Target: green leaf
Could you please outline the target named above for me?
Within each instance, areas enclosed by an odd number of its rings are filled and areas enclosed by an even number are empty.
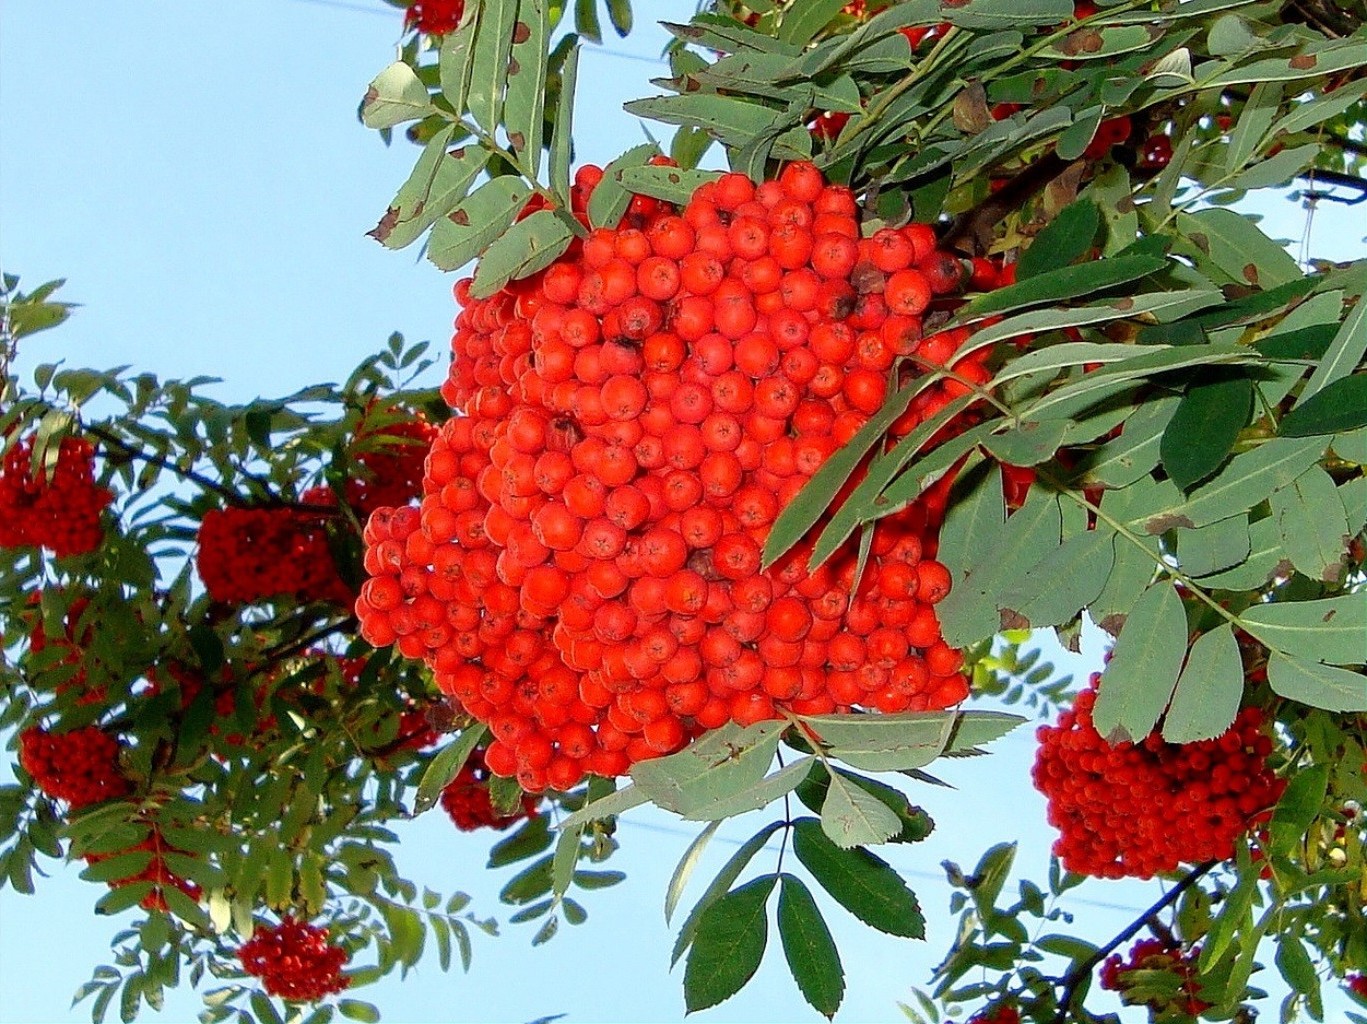
[[[590,802],[564,820],[561,824],[562,829],[577,827],[592,821],[606,818],[617,815],[647,802],[649,798],[638,786],[627,786],[604,797]]]
[[[484,149],[469,147],[446,151],[453,129],[448,127],[430,140],[408,180],[398,193],[378,225],[368,234],[392,250],[408,246],[440,218],[450,213],[465,196],[487,163],[489,155]]]
[[[847,752],[907,750],[922,760],[915,767],[930,763],[945,747],[955,727],[958,716],[952,712],[905,712],[892,714],[856,714],[809,716],[801,718],[801,722],[817,736],[825,746]]]
[[[1345,595],[1339,597],[1306,601],[1284,601],[1256,604],[1245,610],[1240,617],[1240,624],[1268,647],[1293,655],[1336,665],[1359,665],[1364,661],[1363,637],[1367,635],[1367,603],[1358,595]]]
[[[113,889],[102,897],[95,905],[95,913],[102,915],[114,915],[137,905],[152,892],[154,887],[151,882],[136,882]]]
[[[973,300],[961,311],[961,317],[975,317],[1091,295],[1102,290],[1130,282],[1162,269],[1168,263],[1165,257],[1145,255],[1121,256],[1043,272],[1029,280],[988,293]]]
[[[1208,88],[1241,84],[1299,80],[1318,77],[1361,66],[1367,62],[1367,44],[1347,40],[1340,42],[1309,43],[1302,47],[1299,53],[1249,62],[1204,79],[1201,86]]]
[[[1243,696],[1244,684],[1242,659],[1230,624],[1226,623],[1198,638],[1192,646],[1178,681],[1164,719],[1162,735],[1167,743],[1184,744],[1216,737],[1226,732],[1236,717]]]
[[[520,156],[523,167],[531,178],[536,178],[540,167],[544,122],[544,106],[549,56],[547,42],[549,27],[547,0],[519,0],[513,31],[504,114],[505,132],[513,151]]]
[[[510,67],[510,54],[519,0],[482,0],[472,47],[470,77],[467,95],[468,110],[475,121],[491,135],[501,123],[504,91]]]
[[[439,82],[443,97],[449,102],[457,117],[461,117],[466,113],[473,51],[473,44],[482,4],[469,4],[465,6],[458,28],[442,38],[438,59]]]
[[[785,9],[779,28],[778,37],[783,42],[798,46],[804,46],[839,13],[844,5],[845,0],[797,0]]]
[[[863,848],[843,849],[829,839],[816,819],[805,817],[796,820],[793,829],[793,849],[800,860],[826,892],[861,921],[878,930],[901,937],[924,938],[925,922],[917,899],[898,873],[883,860]]]
[[[1335,585],[1345,572],[1348,545],[1353,533],[1340,494],[1329,474],[1321,466],[1314,466],[1289,484],[1273,493],[1271,500],[1272,515],[1276,518],[1285,554],[1295,568],[1311,579]]]
[[[1034,466],[1051,459],[1061,445],[1073,422],[1068,418],[1023,422],[1000,434],[990,433],[984,438],[983,446],[1002,463],[1019,467]]]
[[[1100,485],[1116,488],[1127,487],[1146,475],[1158,464],[1162,437],[1181,400],[1175,396],[1163,396],[1148,399],[1127,419],[1121,435],[1104,443],[1083,459],[1080,465],[1083,474],[1080,482],[1087,485]]]
[[[1182,602],[1171,583],[1164,581],[1149,587],[1139,596],[1118,637],[1109,663],[1104,671],[1093,714],[1094,723],[1098,732],[1112,743],[1118,738],[1139,742],[1152,731],[1173,693],[1186,648],[1187,626]]]
[[[464,729],[456,740],[441,750],[433,759],[424,773],[415,798],[414,813],[419,815],[434,806],[443,790],[457,775],[475,748],[485,736],[488,728],[480,723]]]
[[[1274,854],[1287,855],[1298,846],[1323,808],[1326,799],[1330,768],[1328,764],[1317,764],[1294,772],[1275,808],[1269,826],[1271,849]]]
[[[962,579],[955,579],[952,591],[937,607],[945,640],[953,646],[962,647],[994,635],[1003,627],[997,602],[1006,583],[1017,580],[1045,554],[1061,545],[1062,515],[1058,497],[1042,488],[1032,489],[1024,506],[1009,518],[997,538],[989,538],[965,560]]]
[[[1301,401],[1280,421],[1279,432],[1286,437],[1299,437],[1346,432],[1367,425],[1367,373],[1358,373],[1335,380]]]
[[[1367,677],[1358,671],[1322,664],[1308,658],[1271,652],[1268,662],[1268,680],[1273,691],[1285,698],[1315,707],[1338,712],[1367,712]]]
[[[568,206],[570,202],[573,118],[580,50],[579,42],[575,42],[566,57],[561,72],[561,82],[549,154],[549,167],[551,189],[563,206]]]
[[[776,875],[764,875],[722,896],[703,913],[686,965],[684,983],[686,1010],[690,1013],[716,1005],[738,992],[757,971],[767,943],[768,931],[767,902],[777,882]]]
[[[1174,527],[1196,528],[1246,512],[1270,496],[1272,492],[1289,484],[1319,460],[1328,444],[1328,438],[1272,438],[1252,450],[1236,456],[1208,482],[1197,488],[1183,501],[1177,496],[1129,521],[1150,534],[1158,534]]]
[[[524,206],[530,194],[530,187],[517,176],[506,175],[495,178],[476,190],[450,213],[438,219],[433,226],[427,249],[428,259],[441,270],[456,270],[474,260],[506,232],[514,217]]]
[[[1216,471],[1228,456],[1243,427],[1247,424],[1253,408],[1254,386],[1248,375],[1237,369],[1217,368],[1198,372],[1164,432],[1160,446],[1162,464],[1169,477],[1183,489],[1187,491]]]
[[[779,771],[742,790],[724,795],[703,799],[680,814],[685,820],[698,821],[714,821],[760,809],[777,800],[797,787],[805,777],[811,766],[812,758],[803,758],[786,766]]]
[[[770,107],[736,98],[704,93],[692,93],[686,95],[656,97],[629,102],[625,106],[626,112],[664,123],[701,128],[730,148],[741,149],[755,139],[775,130],[786,114]],[[805,127],[796,127],[785,131],[775,139],[773,154],[777,159],[807,159],[811,154],[811,137]]]
[[[999,603],[1007,618],[1020,621],[1021,629],[1066,624],[1100,596],[1115,564],[1116,535],[1103,529],[1083,532],[1068,539],[1020,577],[1018,583],[1002,594]]]
[[[821,809],[821,826],[825,833],[839,847],[848,849],[869,844],[882,844],[902,831],[902,823],[898,816],[880,800],[860,787],[854,785],[838,772],[831,775],[827,795]]]
[[[1275,961],[1281,975],[1294,990],[1308,996],[1317,997],[1320,989],[1320,983],[1316,969],[1300,938],[1296,935],[1284,933],[1278,936],[1278,947]],[[1316,1014],[1317,1018],[1323,1014]]]
[[[1319,144],[1311,143],[1298,147],[1282,150],[1262,161],[1254,164],[1227,184],[1229,188],[1237,190],[1252,190],[1285,185],[1306,170],[1322,150]]]
[[[746,727],[730,723],[707,733],[699,740],[675,754],[638,763],[631,768],[631,775],[638,789],[659,806],[683,814],[717,799],[736,795],[759,783],[767,773],[786,725],[784,721],[765,721]]]
[[[487,867],[491,869],[505,866],[538,854],[547,849],[553,842],[550,832],[549,818],[543,815],[528,820],[509,837],[498,842],[490,850]]]
[[[591,195],[587,211],[590,225],[596,228],[604,227],[616,228],[629,205],[632,194],[622,183],[620,177],[623,170],[644,165],[653,157],[659,154],[659,147],[652,143],[635,146],[615,159],[604,168],[603,176]]]
[[[480,258],[471,289],[472,296],[486,298],[496,293],[511,281],[528,276],[548,266],[564,252],[574,237],[574,232],[557,213],[550,210],[540,210],[516,222],[491,243]]]
[[[957,713],[955,725],[945,749],[946,754],[977,749],[1005,735],[1028,720],[1018,715],[993,711],[967,711]]]
[[[808,1004],[828,1018],[832,1018],[840,1006],[844,992],[844,972],[836,945],[810,891],[802,881],[785,872],[781,877],[777,922],[784,952],[791,973]]]
[[[618,35],[623,38],[629,35],[633,22],[632,10],[630,0],[607,0],[610,21]]]
[[[593,43],[602,44],[602,34],[597,12],[597,0],[575,0],[575,11],[574,20],[576,33]]]
[[[1261,231],[1254,222],[1242,214],[1223,208],[1210,208],[1192,215],[1178,214],[1177,228],[1204,254],[1233,281],[1266,289],[1285,284],[1302,276],[1296,261],[1278,244]]]
[[[703,851],[721,826],[721,820],[714,820],[707,825],[690,844],[675,869],[667,886],[664,905],[664,913],[666,924],[670,922],[689,880],[701,857]]]
[[[1052,269],[1070,265],[1087,253],[1091,247],[1101,226],[1101,213],[1097,204],[1089,200],[1079,200],[1064,208],[1035,238],[1017,262],[1016,281],[1028,280]]]
[[[349,1019],[373,1024],[381,1019],[379,1010],[373,1005],[369,1003],[352,999],[341,999],[337,1004],[337,1008],[341,1015]]]
[[[1299,104],[1273,126],[1269,135],[1298,133],[1345,112],[1363,99],[1367,92],[1367,82],[1342,84],[1332,92],[1317,96]]]
[[[396,61],[379,74],[371,83],[362,102],[361,113],[363,123],[372,130],[389,128],[406,121],[424,117],[432,111],[428,90],[411,67],[402,61]]]
[[[835,496],[873,445],[886,435],[886,431],[928,382],[910,384],[894,392],[854,436],[828,458],[774,523],[764,545],[762,565],[767,568],[800,540],[829,508]],[[877,482],[866,479],[837,514],[836,520],[858,519],[858,514],[852,511],[867,487],[876,486]],[[812,559],[820,559],[833,546],[843,542],[849,532],[828,544],[825,537],[835,529],[833,524],[821,534]],[[896,451],[886,459],[889,465],[897,460]],[[854,522],[849,522],[849,531],[853,530]],[[909,441],[905,437],[898,448]]]
[[[704,170],[688,170],[677,167],[642,165],[622,167],[618,177],[623,188],[633,194],[641,194],[682,205],[686,204],[700,185],[717,179],[719,172]]]
[[[1073,18],[1072,0],[970,0],[966,3],[941,4],[941,17],[952,24],[964,28],[986,30],[1017,28],[1027,25],[1055,25]]]
[[[732,885],[771,836],[783,826],[783,822],[772,822],[751,837],[736,851],[709,885],[691,911],[681,928],[671,954],[671,966],[676,963],[693,941],[703,915]]]
[[[1253,523],[1248,529],[1250,549],[1243,561],[1227,569],[1202,576],[1200,582],[1203,587],[1233,590],[1260,589],[1282,567],[1289,573],[1290,567],[1282,552],[1280,536],[1275,517],[1270,516]],[[1241,523],[1245,521],[1237,518],[1221,522]],[[1178,538],[1188,535],[1191,531],[1182,531]],[[1222,524],[1218,523],[1201,529],[1211,529]]]
[[[153,853],[144,850],[115,855],[88,865],[79,876],[86,881],[99,882],[112,882],[130,878],[139,874],[150,865]]]
[[[1207,576],[1238,565],[1248,558],[1251,552],[1250,530],[1247,517],[1234,516],[1194,530],[1180,529],[1176,532],[1179,565],[1186,574],[1195,577]]]

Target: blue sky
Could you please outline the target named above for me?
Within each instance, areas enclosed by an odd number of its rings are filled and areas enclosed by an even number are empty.
[[[395,329],[444,349],[455,310],[449,294],[453,280],[407,252],[389,253],[365,236],[410,168],[417,151],[402,142],[388,150],[354,118],[357,101],[374,74],[393,58],[400,16],[378,0],[238,0],[233,4],[73,2],[56,7],[38,0],[7,0],[0,16],[0,264],[32,286],[55,276],[70,279],[61,296],[84,306],[61,330],[33,338],[23,355],[25,365],[62,358],[75,366],[128,364],[178,378],[202,373],[225,379],[214,394],[229,402],[282,393],[322,380],[340,380]],[[665,1021],[683,1018],[681,977],[667,972],[672,935],[661,914],[665,884],[694,831],[663,812],[625,818],[616,863],[630,878],[616,889],[588,894],[589,922],[536,949],[528,945],[534,926],[507,927],[497,940],[477,936],[472,973],[443,976],[432,960],[410,975],[355,993],[380,1005],[388,1021],[523,1021],[561,1012],[571,1021]],[[993,757],[944,765],[942,776],[960,788],[914,792],[940,824],[930,842],[885,851],[918,891],[933,929],[927,944],[879,936],[827,904],[845,960],[848,994],[842,1021],[897,1021],[895,1002],[924,981],[950,939],[940,860],[971,863],[996,841],[1020,841],[1019,868],[1042,879],[1051,835],[1043,825],[1043,802],[1027,783],[1034,733],[1026,726],[998,744]],[[86,1008],[69,1009],[70,994],[108,954],[108,941],[121,925],[91,913],[102,890],[56,864],[35,898],[0,893],[0,1021],[88,1020]],[[644,136],[619,105],[649,91],[664,33],[646,24],[631,38],[583,55],[576,140],[581,160],[603,163]],[[497,890],[507,878],[482,869],[490,838],[458,834],[438,812],[404,826],[400,863],[420,885],[473,893],[476,911],[497,914]],[[748,991],[697,1020],[755,1022],[812,1019],[788,977],[775,936],[769,956]],[[1156,884],[1092,884],[1070,901],[1080,933],[1104,939],[1160,894]],[[695,895],[736,846],[768,818],[730,822],[708,850],[689,895]],[[187,987],[146,1020],[190,1020],[201,1004]],[[692,0],[652,0],[637,12],[684,20]],[[1284,202],[1274,232],[1298,238],[1305,214]],[[1075,672],[1099,660],[1095,644]]]

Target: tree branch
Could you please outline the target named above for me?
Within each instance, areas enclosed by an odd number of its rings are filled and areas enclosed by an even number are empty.
[[[946,248],[967,247],[974,256],[984,251],[997,223],[1043,189],[1070,166],[1052,150],[1008,180],[1000,190],[990,195],[979,204],[956,218],[942,240]]]
[[[1162,897],[1107,943],[1057,981],[1063,988],[1063,994],[1052,1024],[1065,1024],[1069,1018],[1077,991],[1083,980],[1089,977],[1096,967],[1122,944],[1135,936],[1201,878],[1212,870],[1220,862],[1208,861],[1191,869]]]
[[[236,501],[240,498],[232,489],[192,469],[183,468],[169,458],[148,451],[125,441],[103,427],[86,424],[85,431],[99,440],[108,447],[115,449],[126,457],[159,467],[181,478],[197,484],[202,488],[232,501]]]

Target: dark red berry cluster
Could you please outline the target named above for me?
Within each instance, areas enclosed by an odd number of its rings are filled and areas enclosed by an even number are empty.
[[[1285,785],[1267,766],[1266,759],[1273,746],[1259,708],[1243,708],[1228,732],[1217,738],[1184,745],[1166,744],[1157,730],[1140,742],[1109,745],[1091,723],[1100,676],[1093,676],[1091,689],[1079,694],[1073,709],[1063,712],[1057,724],[1038,729],[1040,745],[1032,774],[1035,785],[1048,799],[1048,819],[1061,833],[1053,848],[1069,871],[1099,877],[1150,876],[1176,869],[1180,863],[1230,859],[1234,854],[1234,842],[1276,803]]]
[[[1125,1005],[1147,1005],[1155,1019],[1175,1013],[1194,1018],[1211,1005],[1198,997],[1196,979],[1200,946],[1187,949],[1153,938],[1139,940],[1129,951],[1126,959],[1115,953],[1104,961],[1098,974],[1101,988],[1120,993]],[[1134,985],[1126,976],[1133,971],[1159,971],[1172,973],[1178,980],[1178,990],[1174,996],[1166,999],[1155,995],[1142,999],[1126,994]]]
[[[120,745],[116,738],[93,725],[61,733],[52,733],[39,726],[30,727],[20,734],[19,762],[41,791],[52,798],[65,801],[74,809],[127,795],[131,790],[128,780],[121,774],[118,762]]]
[[[1021,1020],[1020,1012],[1014,1004],[1004,1002],[989,1007],[971,1017],[966,1024],[1020,1024]]]
[[[285,916],[277,926],[258,926],[249,940],[240,947],[238,954],[245,972],[261,979],[267,994],[296,1002],[312,1002],[342,991],[349,986],[351,979],[340,972],[348,956],[345,950],[329,943],[330,932],[326,927],[310,925]]]
[[[1367,1000],[1367,974],[1356,974],[1345,977],[1346,986],[1350,992],[1363,1000]]]
[[[443,808],[457,828],[462,831],[475,831],[481,829],[505,830],[517,822],[538,816],[539,798],[524,794],[518,807],[509,814],[500,814],[493,807],[489,790],[490,774],[481,751],[476,750],[470,757],[455,778],[443,789],[440,800]]]
[[[250,604],[274,598],[292,597],[302,601],[322,601],[343,604],[351,603],[352,595],[338,575],[320,513],[294,507],[285,506],[265,508],[228,508],[206,512],[198,533],[197,570],[212,600],[229,604]],[[318,488],[303,495],[306,503],[332,503],[331,493]]]
[[[139,902],[144,909],[164,912],[168,909],[165,894],[167,888],[176,888],[197,903],[203,894],[200,886],[175,874],[166,864],[165,858],[166,854],[182,854],[186,853],[167,844],[155,828],[150,835],[140,843],[128,849],[110,853],[86,855],[85,860],[92,865],[113,857],[140,851],[148,851],[152,855],[146,867],[134,874],[107,882],[111,888],[119,888],[141,882],[152,882],[154,887]]]
[[[464,0],[412,0],[405,15],[405,27],[415,27],[421,32],[432,35],[443,35],[455,30],[458,26],[464,10]]]
[[[46,476],[35,475],[32,468],[33,438],[26,438],[11,448],[0,464],[0,548],[35,546],[47,548],[59,557],[87,553],[98,547],[103,536],[102,513],[113,499],[113,493],[95,482],[93,445],[83,438],[68,437],[61,439],[57,461]]]
[[[857,706],[889,712],[945,708],[967,696],[960,654],[943,643],[934,606],[949,591],[949,571],[933,559],[939,509],[926,502],[880,522],[859,591],[853,594],[858,553],[850,546],[810,573],[804,544],[767,571],[760,571],[761,551],[775,520],[831,454],[881,408],[890,385],[951,361],[958,376],[923,390],[891,432],[904,434],[988,377],[985,350],[955,361],[965,330],[923,336],[923,317],[934,299],[959,291],[967,278],[963,261],[936,249],[933,229],[918,223],[861,238],[854,196],[803,163],[762,185],[734,173],[700,187],[681,212],[644,195],[633,198],[621,227],[595,230],[547,269],[480,301],[462,280],[452,368],[442,394],[462,414],[444,425],[429,454],[422,507],[376,512],[365,529],[367,582],[356,606],[366,640],[430,662],[440,688],[494,732],[486,763],[531,791],[574,786],[586,772],[615,777],[640,760],[672,752],[703,730],[795,713],[823,715]],[[602,171],[586,167],[576,177],[573,212],[580,217]]]

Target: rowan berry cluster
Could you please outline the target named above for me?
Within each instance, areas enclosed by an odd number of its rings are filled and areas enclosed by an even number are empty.
[[[277,926],[258,926],[250,939],[241,946],[238,954],[244,970],[250,975],[260,978],[267,994],[296,1002],[311,1002],[342,991],[349,986],[351,979],[340,972],[348,956],[345,950],[329,943],[328,928],[306,924],[286,915]]]
[[[20,733],[19,762],[41,791],[51,798],[66,801],[73,810],[126,795],[132,790],[128,781],[121,773],[118,762],[120,745],[116,738],[92,725],[61,733],[52,733],[40,726],[31,727]]]
[[[1020,1024],[1021,1020],[1020,1012],[1013,1003],[1000,1003],[975,1014],[966,1024]]]
[[[1193,1018],[1212,1005],[1197,997],[1197,962],[1200,952],[1199,946],[1185,949],[1155,938],[1139,940],[1129,951],[1127,959],[1115,953],[1105,960],[1098,973],[1101,988],[1120,993],[1125,1005],[1147,1005],[1155,1018],[1176,1013]],[[1135,971],[1167,972],[1177,979],[1176,990],[1170,994],[1153,993],[1147,984],[1144,998],[1127,995],[1135,983],[1126,976]]]
[[[1367,974],[1357,974],[1347,976],[1344,980],[1349,991],[1363,1000],[1367,1000]]]
[[[405,15],[405,27],[416,27],[419,31],[432,35],[443,35],[455,30],[458,26],[464,9],[464,0],[412,0]]]
[[[1032,774],[1035,785],[1048,799],[1048,821],[1062,833],[1053,848],[1069,871],[1098,877],[1149,876],[1174,870],[1180,863],[1230,859],[1236,839],[1251,828],[1256,818],[1275,804],[1285,784],[1265,764],[1274,743],[1264,730],[1263,712],[1253,707],[1242,709],[1230,729],[1218,738],[1182,745],[1165,743],[1157,730],[1140,742],[1109,745],[1091,723],[1099,676],[1092,676],[1092,688],[1079,694],[1073,709],[1063,712],[1057,724],[1038,729],[1040,745]]]
[[[320,514],[292,506],[264,508],[228,508],[206,512],[198,532],[197,570],[212,600],[228,604],[250,604],[274,598],[292,597],[302,601],[321,601],[347,605],[354,598],[338,575]],[[310,504],[333,504],[332,493],[321,488],[305,493],[303,500]]]
[[[83,438],[67,437],[61,440],[56,463],[45,476],[32,472],[33,440],[30,436],[13,446],[0,463],[0,548],[35,546],[47,548],[60,557],[87,553],[99,546],[103,535],[102,512],[113,500],[113,493],[95,482],[93,445]]]
[[[539,798],[523,794],[518,807],[509,814],[500,814],[493,806],[489,789],[490,775],[481,750],[476,750],[470,757],[455,778],[443,789],[440,800],[441,805],[458,830],[473,831],[486,828],[503,831],[520,820],[538,817]]]
[[[703,730],[795,713],[822,715],[859,706],[888,712],[945,708],[967,696],[960,654],[943,643],[934,606],[949,591],[950,573],[933,558],[939,510],[928,502],[880,522],[858,593],[854,589],[858,553],[847,548],[810,573],[803,545],[762,573],[760,553],[774,521],[830,455],[880,409],[892,382],[952,361],[957,376],[924,389],[891,431],[901,435],[989,378],[984,351],[954,361],[966,329],[923,337],[922,318],[934,300],[963,287],[962,261],[936,250],[933,229],[917,223],[860,238],[855,197],[808,164],[795,164],[764,185],[733,173],[700,187],[681,212],[649,197],[634,196],[620,228],[595,230],[547,269],[481,301],[460,281],[453,364],[442,395],[462,415],[444,424],[428,456],[422,509],[380,510],[366,525],[366,583],[356,607],[365,639],[431,663],[439,687],[493,732],[487,766],[532,791],[570,788],[587,773],[615,777],[640,760],[672,752]],[[585,167],[576,176],[572,210],[580,218],[602,171]]]
[[[144,909],[164,912],[168,909],[165,894],[166,889],[174,887],[197,903],[203,893],[199,885],[177,875],[166,865],[165,856],[169,854],[184,854],[184,852],[168,845],[157,831],[153,830],[146,839],[129,849],[110,853],[86,855],[85,859],[92,865],[114,857],[142,851],[150,852],[151,857],[147,865],[141,871],[122,878],[109,880],[108,885],[114,889],[141,882],[152,882],[154,887],[139,902]]]

